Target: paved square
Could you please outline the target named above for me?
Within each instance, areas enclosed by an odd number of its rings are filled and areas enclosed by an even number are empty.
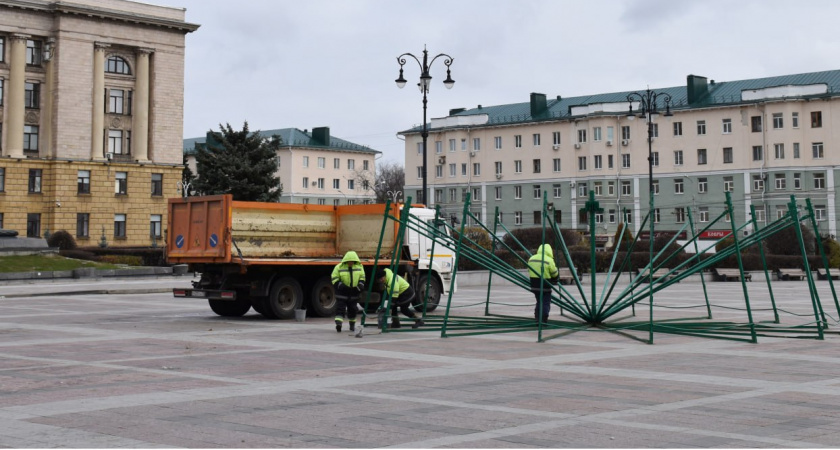
[[[60,293],[66,287],[56,285],[52,296],[39,285],[39,296],[22,296],[23,288],[0,285],[0,352],[0,447],[153,448],[189,447],[424,448],[639,447],[840,447],[840,351],[836,311],[827,282],[817,281],[824,308],[832,327],[825,340],[760,337],[758,344],[656,333],[654,346],[646,344],[647,332],[579,331],[538,343],[536,331],[441,338],[439,331],[381,333],[370,325],[361,340],[348,332],[336,333],[330,318],[307,318],[305,322],[265,320],[254,312],[237,319],[216,317],[202,300],[175,299],[166,293]],[[656,318],[704,316],[705,310],[700,283],[686,280],[654,296]],[[792,325],[814,321],[805,282],[773,283],[777,306],[785,311],[783,322]],[[746,321],[741,286],[737,283],[708,283],[715,320]],[[493,312],[532,317],[533,295],[517,288],[493,287]],[[453,314],[480,315],[487,287],[461,287],[453,303]],[[755,320],[772,320],[767,286],[754,280],[748,287]],[[627,311],[625,320],[646,320],[649,309],[640,303],[634,319]]]

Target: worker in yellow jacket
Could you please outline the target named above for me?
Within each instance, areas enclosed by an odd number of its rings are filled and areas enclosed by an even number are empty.
[[[385,284],[385,293],[391,291],[391,328],[399,328],[401,327],[397,310],[406,316],[416,320],[411,328],[417,328],[425,324],[421,318],[417,318],[414,312],[411,308],[411,304],[416,294],[414,290],[406,280],[400,276],[395,274],[389,268],[379,268],[374,279]],[[396,281],[394,283],[394,277],[396,277]]]
[[[539,247],[534,255],[529,259],[528,265],[531,291],[535,294],[536,302],[534,314],[535,320],[539,320],[541,316],[543,322],[547,322],[551,303],[552,285],[557,283],[559,272],[555,264],[553,252],[551,246],[547,244],[544,244]]]
[[[335,327],[337,332],[341,332],[346,311],[346,316],[349,320],[349,327],[350,331],[355,331],[356,317],[358,311],[357,304],[365,287],[365,274],[360,259],[355,251],[347,251],[339,264],[333,269],[331,280],[334,288],[336,303]]]

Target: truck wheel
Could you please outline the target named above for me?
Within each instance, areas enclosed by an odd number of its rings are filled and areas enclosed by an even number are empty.
[[[423,299],[424,299],[427,286],[427,279],[429,282],[429,293],[426,308],[426,312],[431,312],[435,310],[439,304],[442,291],[441,283],[436,278],[432,277],[429,279],[429,275],[421,275],[419,278],[419,284],[416,290],[417,294],[413,303],[414,309],[419,312],[423,313]]]
[[[226,301],[228,300],[208,300],[210,307],[214,313],[220,316],[227,317],[240,317],[246,314],[250,310],[251,306],[250,302],[246,300]]]
[[[294,310],[302,308],[303,302],[303,293],[302,288],[298,281],[291,277],[284,277],[275,281],[272,286],[266,307],[267,312],[279,319],[289,319],[294,317]]]
[[[329,317],[334,315],[337,306],[335,296],[334,288],[331,282],[331,277],[327,276],[323,276],[315,282],[311,291],[310,302],[310,306],[315,315],[322,317]]]

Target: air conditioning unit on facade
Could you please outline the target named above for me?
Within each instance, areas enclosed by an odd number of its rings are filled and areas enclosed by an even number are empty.
[[[113,152],[110,152],[106,153],[106,158],[108,161],[112,161],[114,157],[114,153]]]
[[[502,174],[501,173],[497,173],[496,175],[496,179],[500,179],[502,178]]]
[[[438,164],[440,164],[441,165],[446,163],[446,156],[440,156],[438,159]]]
[[[624,146],[628,146],[630,142],[630,140],[628,139],[623,139],[622,141],[622,145]]]
[[[574,147],[575,149],[579,149],[581,148],[581,144],[580,143],[576,143],[575,145],[574,143]]]
[[[558,150],[560,149],[560,145],[558,144],[554,144],[552,148],[554,149],[552,150]]]
[[[475,151],[471,151],[470,153],[470,157],[474,157],[476,156],[476,152]]]
[[[613,144],[612,140],[607,140],[606,142],[606,146],[608,146],[608,147],[613,145]]]

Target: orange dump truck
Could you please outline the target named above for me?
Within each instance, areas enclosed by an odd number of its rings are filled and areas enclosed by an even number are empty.
[[[386,204],[335,206],[234,201],[230,195],[170,198],[167,233],[167,260],[173,264],[189,264],[190,270],[202,274],[191,289],[173,289],[174,297],[205,298],[214,312],[222,316],[242,316],[252,308],[267,318],[284,319],[294,317],[295,309],[307,309],[309,314],[328,317],[334,314],[336,303],[330,278],[333,269],[347,251],[353,250],[360,256],[369,282],[381,236]],[[454,259],[452,251],[439,241],[434,246],[435,255],[431,259],[432,239],[409,228],[403,240],[399,272],[416,288],[420,303],[429,285],[427,311],[433,310],[450,286]],[[388,265],[398,238],[399,222],[388,220],[382,241],[378,265]],[[434,223],[435,210],[412,206],[408,212],[424,223]],[[372,295],[370,301],[375,307],[380,297]],[[391,216],[399,216],[396,205]]]

